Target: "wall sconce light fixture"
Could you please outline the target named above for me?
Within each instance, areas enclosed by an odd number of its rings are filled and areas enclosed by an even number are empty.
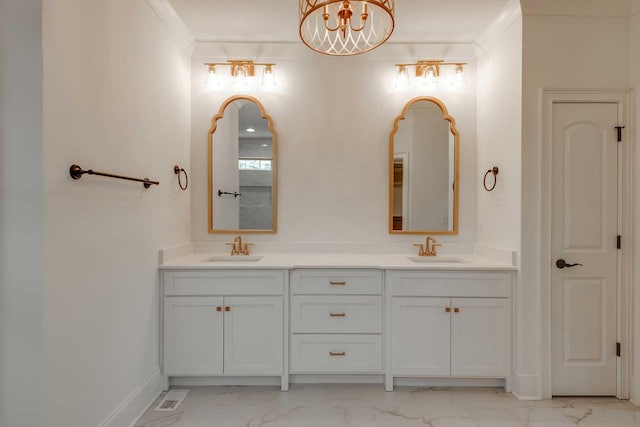
[[[466,85],[464,74],[464,67],[468,63],[458,62],[446,62],[443,60],[420,60],[415,63],[407,64],[394,64],[397,68],[396,81],[396,87],[399,89],[409,87],[410,82],[409,75],[409,67],[415,67],[415,74],[419,88],[430,90],[434,89],[440,85],[440,81],[441,67],[446,66],[455,66],[455,73],[451,81],[451,86],[458,88]]]
[[[226,62],[218,63],[207,63],[203,64],[207,67],[207,73],[205,83],[207,87],[214,89],[221,88],[226,78],[220,74],[218,68],[223,67],[230,67],[229,77],[233,85],[238,88],[245,89],[249,86],[249,81],[255,77],[255,70],[258,66],[263,67],[262,74],[261,85],[265,87],[276,87],[276,82],[274,70],[275,63],[259,63],[249,60],[227,60]]]

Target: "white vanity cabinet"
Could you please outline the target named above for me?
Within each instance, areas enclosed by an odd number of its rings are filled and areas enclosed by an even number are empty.
[[[373,269],[296,269],[291,271],[291,358],[291,374],[381,374],[383,370],[383,345],[382,332],[383,328],[382,271]]]
[[[287,376],[284,364],[285,338],[284,298],[287,280],[286,271],[202,270],[198,271],[164,271],[163,276],[163,373],[170,377],[261,376]]]
[[[222,311],[224,304],[222,297],[165,297],[163,316],[164,321],[163,336],[164,347],[163,356],[163,373],[168,376],[215,376],[223,374],[223,357],[224,315]]]
[[[511,365],[511,289],[512,277],[510,272],[488,271],[425,271],[391,270],[386,272],[387,300],[390,313],[387,320],[388,355],[385,386],[389,390],[393,389],[393,377],[504,378],[509,389]]]

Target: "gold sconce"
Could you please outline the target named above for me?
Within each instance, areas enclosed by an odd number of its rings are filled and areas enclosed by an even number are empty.
[[[223,67],[230,67],[229,77],[233,85],[238,88],[245,89],[249,87],[249,81],[255,77],[256,67],[262,67],[262,74],[261,85],[264,87],[272,87],[276,86],[276,82],[274,70],[275,63],[257,63],[251,60],[227,60],[226,62],[218,63],[207,63],[203,64],[207,67],[207,74],[205,83],[207,87],[214,89],[223,87],[226,77],[220,74],[218,68]]]
[[[453,66],[455,72],[451,81],[451,86],[458,88],[466,85],[464,74],[464,67],[468,63],[458,62],[446,62],[443,60],[420,60],[415,63],[405,64],[394,64],[397,68],[396,81],[396,87],[400,89],[409,87],[410,84],[409,67],[415,67],[415,76],[419,87],[423,89],[434,89],[439,86],[441,78],[441,67],[446,66]]]

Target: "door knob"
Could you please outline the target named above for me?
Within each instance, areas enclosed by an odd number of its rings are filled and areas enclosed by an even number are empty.
[[[583,265],[579,263],[569,264],[563,259],[558,259],[555,264],[557,268],[561,269],[565,268],[569,268],[577,266],[583,266]]]

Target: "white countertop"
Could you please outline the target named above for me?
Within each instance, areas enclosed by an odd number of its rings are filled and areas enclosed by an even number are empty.
[[[314,268],[364,268],[387,269],[443,270],[517,270],[515,266],[476,255],[456,255],[450,254],[433,257],[418,257],[402,254],[364,254],[342,253],[331,254],[297,253],[256,253],[247,258],[262,257],[257,261],[250,261],[240,256],[235,256],[227,261],[228,253],[194,253],[161,264],[160,269],[168,270],[217,269],[277,269]],[[414,262],[409,258],[416,258],[424,262]],[[210,261],[214,257],[222,258],[222,260]]]

